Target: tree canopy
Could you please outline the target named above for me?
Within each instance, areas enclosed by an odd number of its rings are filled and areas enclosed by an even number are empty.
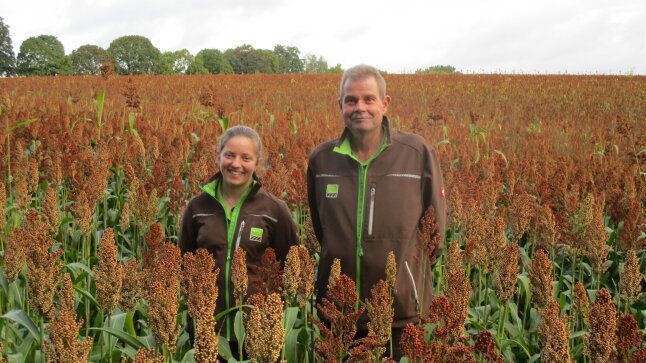
[[[195,62],[193,74],[205,73],[218,74],[230,74],[234,73],[233,68],[225,58],[222,52],[217,49],[203,49],[195,56]],[[200,66],[203,67],[203,71],[198,71]]]
[[[165,52],[161,54],[161,73],[166,74],[187,74],[191,66],[194,62],[194,58],[192,54],[186,49],[182,49],[177,51],[171,52]]]
[[[159,73],[161,69],[161,53],[151,42],[148,38],[136,35],[130,35],[128,36],[123,36],[112,41],[107,51],[113,62],[118,73],[127,75],[136,74],[148,74]]]
[[[416,74],[425,73],[460,73],[458,72],[457,72],[455,67],[448,65],[436,65],[423,69],[419,69],[415,71]]]
[[[306,54],[302,57],[298,47],[278,44],[272,49],[257,49],[247,43],[223,52],[214,48],[206,48],[201,50],[194,56],[186,49],[161,53],[148,38],[137,35],[123,36],[113,40],[107,50],[95,45],[83,45],[66,57],[63,45],[54,35],[43,35],[29,38],[22,43],[18,57],[14,56],[8,27],[0,16],[0,76],[23,75],[63,75],[72,73],[76,75],[96,75],[100,73],[100,67],[108,61],[112,62],[117,73],[122,75],[145,74],[231,74],[276,73],[288,74],[297,73],[340,73],[344,71],[340,63],[331,68],[323,56],[312,54]],[[460,73],[455,67],[448,65],[435,65],[427,68],[417,69],[414,73]]]
[[[300,57],[300,50],[296,47],[287,46],[279,45],[274,46],[274,53],[278,59],[279,66],[278,73],[302,73],[304,70],[304,65],[303,61]]]
[[[0,17],[0,76],[9,76],[14,73],[15,65],[15,55],[13,49],[12,42],[9,31],[9,26],[5,24],[3,19],[4,18]]]
[[[71,63],[69,59],[65,54],[63,45],[55,36],[49,35],[41,35],[36,37],[31,37],[27,39],[21,44],[19,53],[17,57],[17,72],[22,75],[37,75],[41,76],[48,75],[65,75],[71,73]]]
[[[72,52],[70,56],[73,74],[78,75],[96,75],[100,74],[100,69],[102,65],[109,61],[109,57],[106,51],[101,47],[94,45],[83,45]]]
[[[260,49],[254,49],[251,45],[245,44],[244,45],[231,49],[226,50],[224,53],[224,57],[230,64],[236,74],[267,73],[276,73],[278,70],[278,59],[272,51]]]

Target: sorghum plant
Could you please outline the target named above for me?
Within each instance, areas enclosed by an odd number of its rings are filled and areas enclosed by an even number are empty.
[[[117,248],[114,237],[114,232],[110,227],[104,230],[99,247],[99,263],[93,268],[94,278],[96,286],[96,297],[100,307],[109,314],[117,305],[120,299],[120,294],[122,283],[124,277],[122,265],[117,262]]]
[[[86,362],[92,346],[92,338],[89,337],[82,341],[78,340],[79,331],[83,324],[82,320],[77,322],[77,316],[74,303],[74,291],[69,273],[65,274],[63,278],[62,286],[58,293],[60,302],[56,313],[51,315],[52,319],[47,328],[49,335],[47,344],[45,346],[45,351],[48,362],[67,363]]]
[[[617,315],[615,306],[610,293],[605,287],[597,292],[595,300],[590,309],[588,320],[589,328],[589,335],[586,340],[584,352],[591,360],[594,363],[607,362],[610,358],[615,342],[615,331]]]
[[[282,325],[283,315],[283,303],[279,295],[274,292],[265,297],[262,297],[262,301],[251,308],[246,326],[247,336],[245,340],[245,346],[247,354],[252,362],[265,363],[275,362],[279,357],[285,338],[285,330]]]

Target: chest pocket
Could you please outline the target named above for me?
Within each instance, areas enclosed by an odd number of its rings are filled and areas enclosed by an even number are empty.
[[[375,178],[367,183],[364,218],[364,240],[368,241],[384,239],[391,240],[406,238],[416,226],[421,212],[422,200],[420,189],[421,176],[413,174],[388,174]]]
[[[244,248],[248,253],[252,253],[256,252],[261,253],[265,248],[269,246],[273,227],[278,221],[275,217],[267,214],[246,214],[240,223],[236,238],[239,239],[238,245]]]

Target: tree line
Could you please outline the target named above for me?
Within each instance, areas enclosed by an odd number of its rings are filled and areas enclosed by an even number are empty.
[[[107,49],[94,45],[83,45],[67,55],[62,43],[54,35],[42,35],[31,37],[22,42],[17,57],[14,52],[8,26],[0,16],[0,76],[98,75],[103,64],[111,63],[118,74],[126,75],[147,74],[217,74],[288,73],[339,73],[343,71],[340,64],[331,67],[322,56],[307,54],[302,57],[297,47],[281,45],[276,45],[273,50],[257,49],[247,44],[223,51],[213,48],[206,48],[193,55],[186,49],[163,52],[156,48],[148,38],[138,35],[126,35],[113,40]],[[417,69],[414,73],[460,73],[451,65],[436,65],[422,69]]]
[[[8,76],[95,75],[100,73],[101,65],[110,62],[117,73],[125,75],[146,74],[240,74],[263,73],[322,73],[343,72],[340,64],[330,67],[322,56],[307,54],[301,58],[300,51],[297,47],[281,45],[276,45],[273,50],[257,49],[247,44],[223,51],[212,48],[203,49],[193,56],[187,49],[163,52],[156,48],[148,38],[138,35],[126,35],[113,40],[107,49],[94,45],[83,45],[67,55],[62,43],[54,35],[42,35],[31,37],[22,42],[17,57],[14,53],[8,26],[0,16],[0,76]]]

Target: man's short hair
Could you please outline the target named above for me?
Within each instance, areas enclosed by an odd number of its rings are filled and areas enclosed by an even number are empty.
[[[363,79],[373,77],[376,79],[379,91],[380,98],[385,98],[386,94],[386,82],[382,75],[380,74],[379,70],[372,66],[363,64],[360,64],[347,69],[344,72],[341,80],[339,93],[341,98],[343,98],[344,84],[348,79],[355,80]]]

